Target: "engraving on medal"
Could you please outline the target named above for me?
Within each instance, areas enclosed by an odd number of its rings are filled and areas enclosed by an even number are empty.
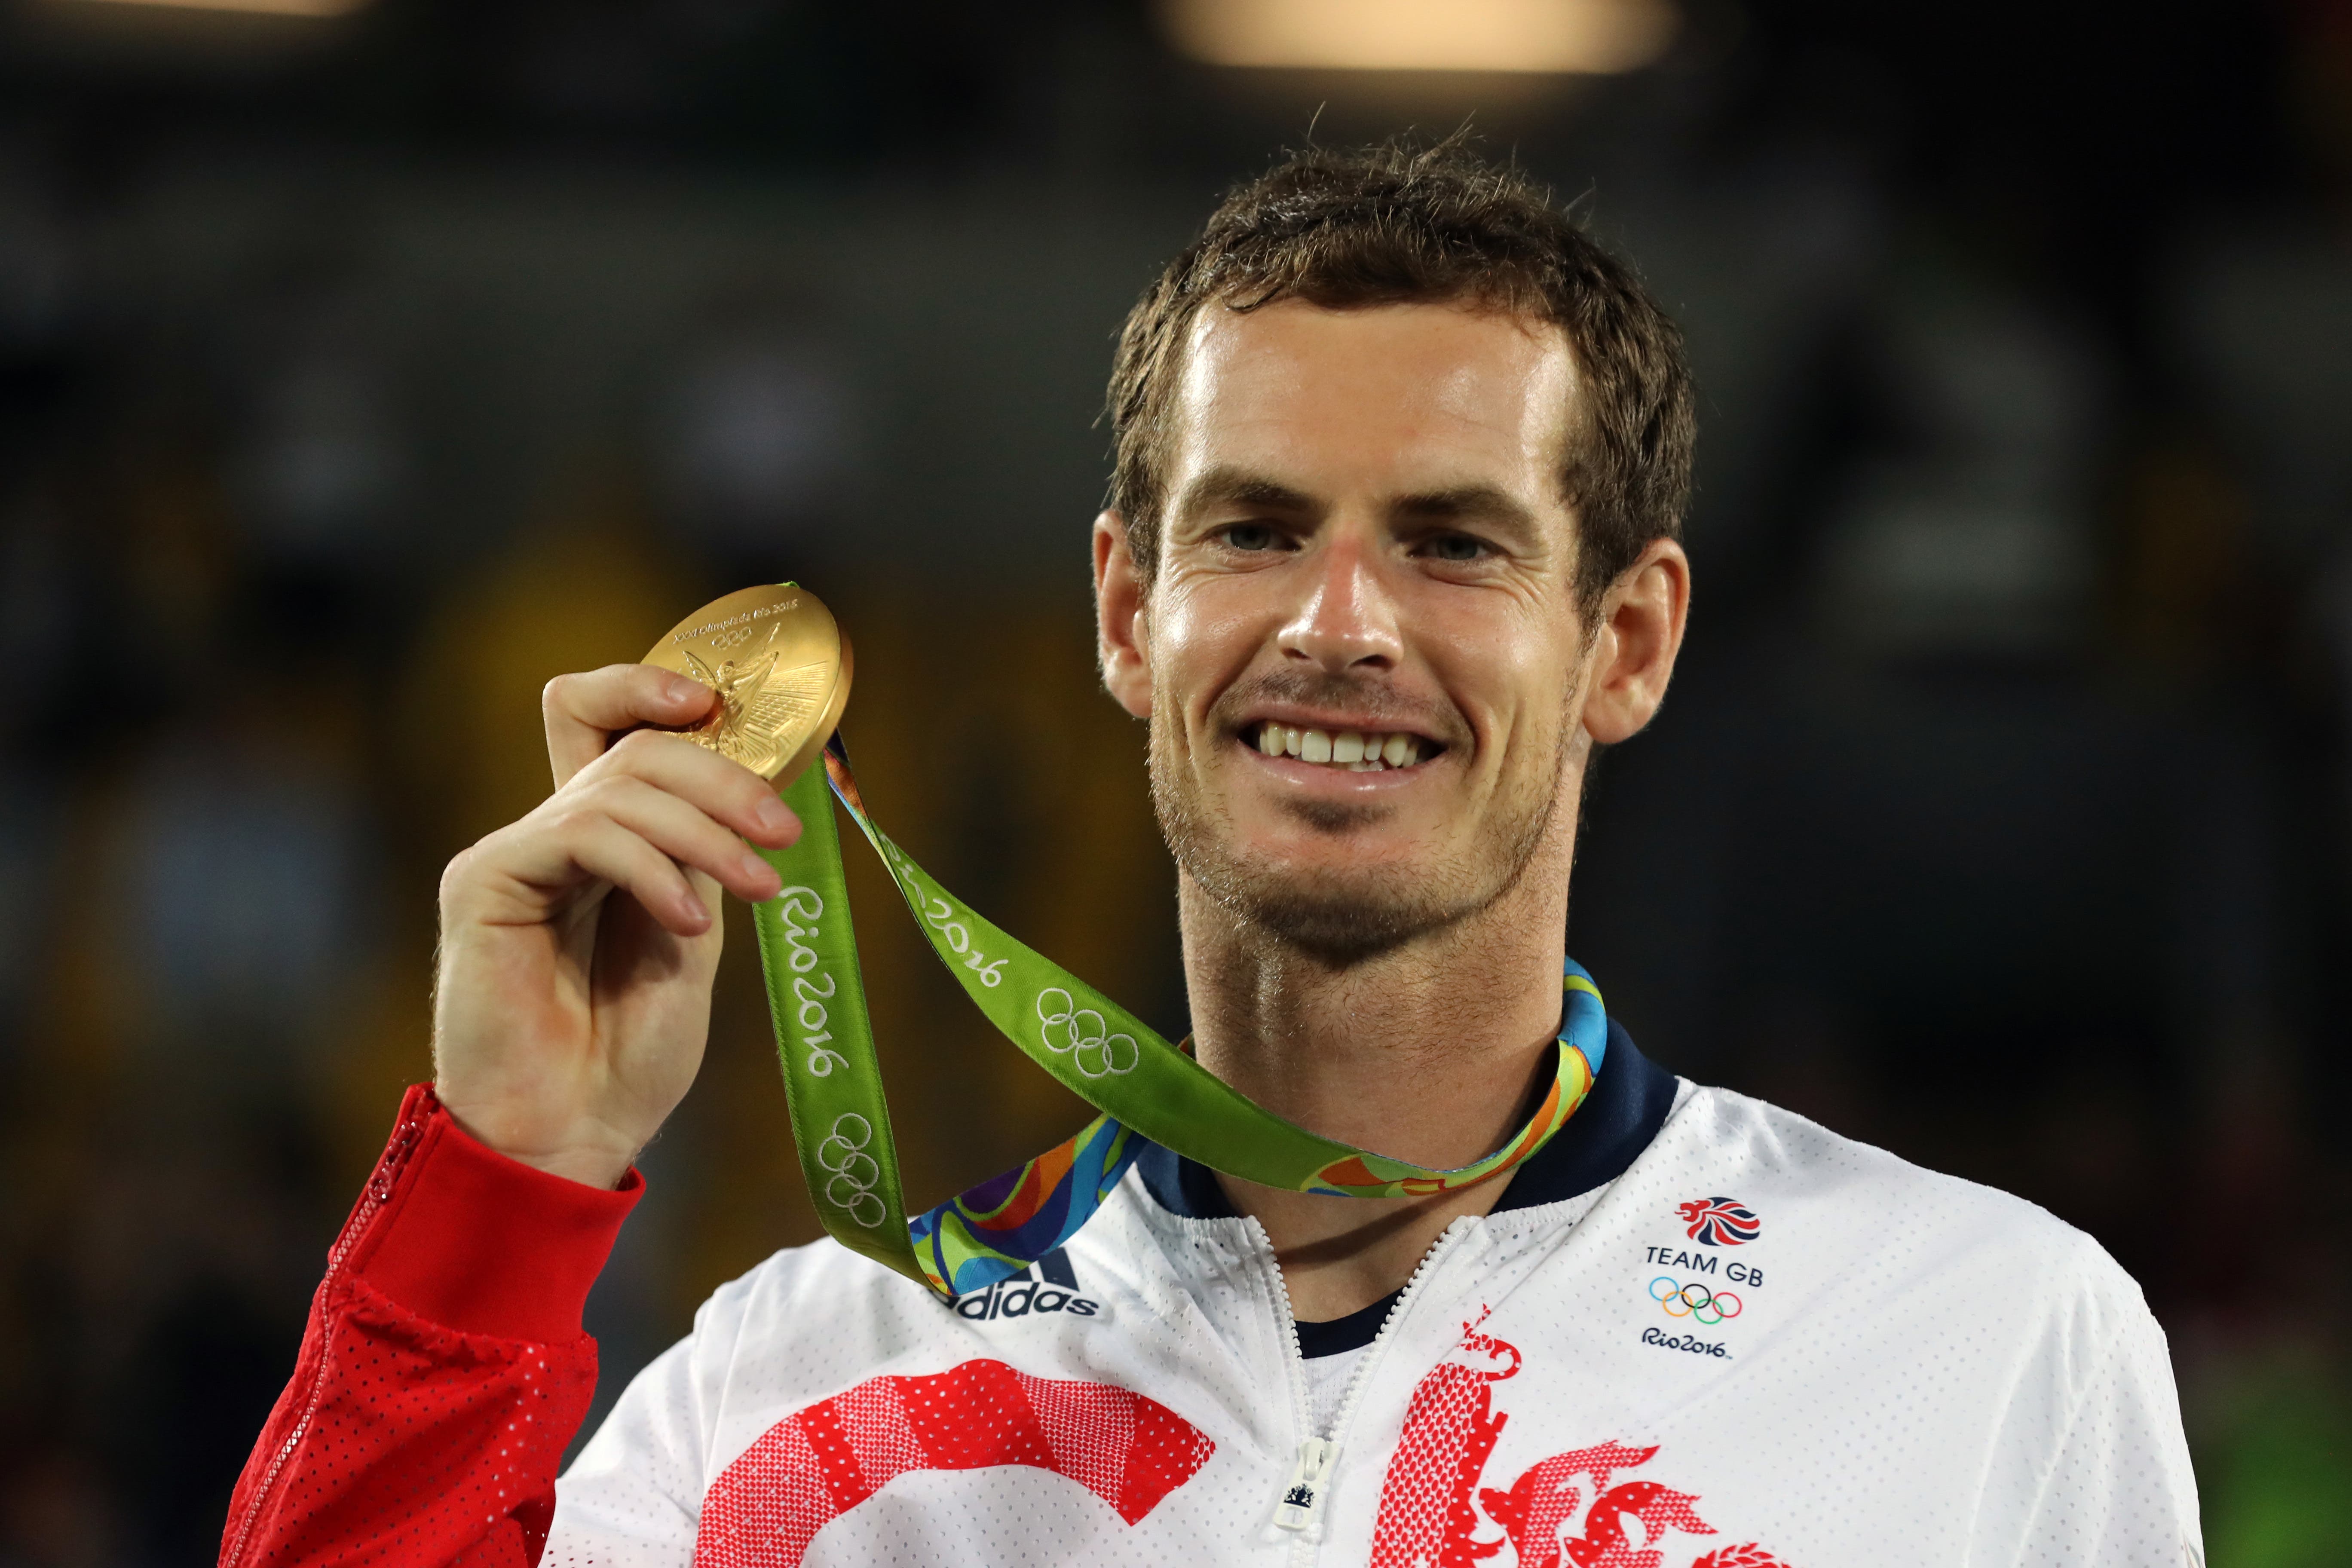
[[[766,775],[784,761],[803,722],[819,711],[834,680],[829,661],[811,661],[780,672],[781,652],[772,648],[749,660],[725,659],[714,669],[689,647],[681,649],[696,679],[716,689],[721,701],[718,710],[703,727],[688,733],[688,738]]]
[[[684,737],[741,763],[782,786],[793,781],[815,757],[838,723],[854,674],[850,648],[831,614],[814,595],[791,584],[742,590],[705,606],[677,625],[646,658],[645,661],[690,677],[716,691],[719,700],[709,716]]]

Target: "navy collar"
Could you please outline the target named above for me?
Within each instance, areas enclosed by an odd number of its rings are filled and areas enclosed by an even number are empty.
[[[1677,1079],[1644,1058],[1621,1026],[1612,1018],[1601,1071],[1585,1100],[1553,1139],[1513,1171],[1492,1213],[1528,1208],[1571,1198],[1602,1186],[1623,1173],[1655,1137],[1672,1107]],[[1135,1164],[1151,1198],[1176,1215],[1202,1219],[1239,1217],[1210,1170],[1145,1139]],[[1295,1323],[1302,1355],[1315,1359],[1358,1350],[1371,1343],[1401,1295],[1400,1290],[1339,1320]]]
[[[1612,1182],[1629,1167],[1657,1133],[1672,1106],[1677,1079],[1643,1056],[1619,1023],[1612,1018],[1601,1071],[1584,1102],[1553,1138],[1507,1178],[1507,1184],[1492,1213],[1528,1208],[1574,1197]],[[1212,1171],[1146,1139],[1135,1164],[1150,1196],[1171,1214],[1195,1219],[1239,1218]]]

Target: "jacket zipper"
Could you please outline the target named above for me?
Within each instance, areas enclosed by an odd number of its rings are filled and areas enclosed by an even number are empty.
[[[320,1327],[320,1356],[304,1394],[303,1413],[277,1450],[240,1522],[235,1546],[222,1560],[225,1568],[236,1568],[242,1563],[256,1523],[265,1510],[286,1466],[302,1443],[314,1418],[326,1384],[331,1345],[332,1301],[350,1253],[376,1215],[390,1202],[394,1185],[422,1134],[422,1118],[406,1118],[400,1123],[353,1211],[331,1249],[328,1268],[317,1298]]]
[[[1314,1547],[1323,1540],[1324,1503],[1343,1438],[1350,1426],[1373,1367],[1411,1306],[1421,1286],[1474,1224],[1468,1215],[1454,1219],[1421,1259],[1349,1376],[1328,1436],[1308,1431],[1313,1413],[1297,1321],[1276,1268],[1277,1296],[1289,1343],[1289,1370],[1298,1428],[1306,1433],[1274,1515],[1276,1528],[1298,1533],[1292,1561],[1302,1566],[1313,1561]],[[1254,1218],[1251,1223],[1272,1253],[1270,1241]]]

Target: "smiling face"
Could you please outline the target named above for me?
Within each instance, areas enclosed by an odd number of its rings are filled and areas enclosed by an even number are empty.
[[[1169,448],[1160,556],[1150,584],[1135,592],[1130,659],[1117,657],[1118,604],[1106,597],[1106,672],[1116,696],[1151,720],[1150,779],[1163,828],[1181,866],[1217,904],[1335,963],[1363,959],[1490,907],[1539,860],[1564,883],[1586,737],[1579,719],[1597,644],[1575,598],[1576,526],[1560,482],[1577,377],[1574,357],[1558,330],[1500,314],[1429,303],[1331,310],[1291,300],[1246,313],[1203,310],[1188,345]]]

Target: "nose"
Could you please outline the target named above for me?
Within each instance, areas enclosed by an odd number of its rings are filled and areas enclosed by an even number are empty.
[[[1401,657],[1401,641],[1394,604],[1380,580],[1374,553],[1359,535],[1344,530],[1323,543],[1303,565],[1307,574],[1306,595],[1296,613],[1278,633],[1277,643],[1287,662],[1312,664],[1325,673],[1394,669]]]

